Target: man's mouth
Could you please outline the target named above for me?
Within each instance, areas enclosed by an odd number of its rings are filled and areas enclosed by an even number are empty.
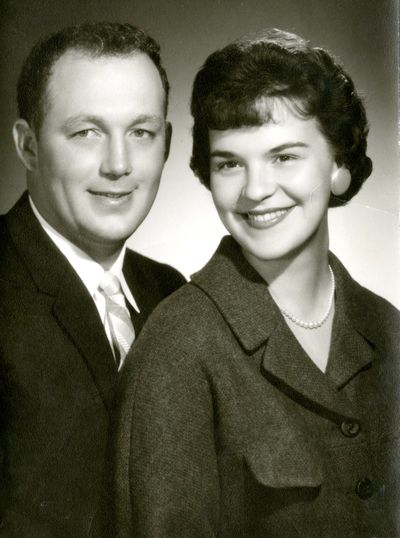
[[[110,191],[99,191],[89,190],[88,192],[93,195],[96,196],[104,197],[112,199],[119,199],[130,195],[132,191],[116,191],[118,192]]]

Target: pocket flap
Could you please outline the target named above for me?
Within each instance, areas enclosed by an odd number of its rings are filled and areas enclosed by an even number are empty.
[[[245,456],[245,461],[251,473],[257,481],[265,486],[275,488],[316,487],[322,484],[324,477],[323,467],[320,456],[316,447],[307,442],[304,438],[300,439],[288,434],[284,440],[275,444],[268,442],[258,443],[249,448]]]

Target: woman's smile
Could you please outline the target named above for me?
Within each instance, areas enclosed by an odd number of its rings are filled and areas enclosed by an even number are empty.
[[[269,228],[283,221],[295,206],[285,208],[273,209],[262,211],[250,211],[242,216],[247,220],[248,225],[252,227],[252,228],[261,229]]]

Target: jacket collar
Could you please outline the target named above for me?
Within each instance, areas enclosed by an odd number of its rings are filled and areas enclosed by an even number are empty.
[[[282,315],[269,293],[266,284],[257,272],[246,261],[237,243],[230,237],[225,237],[213,257],[203,270],[193,275],[192,282],[203,290],[216,305],[239,342],[246,352],[253,352],[264,345],[262,368],[267,377],[282,389],[298,394],[300,399],[307,398],[323,407],[328,407],[340,415],[348,414],[348,398],[338,392],[360,371],[369,367],[374,357],[375,341],[377,337],[375,330],[376,322],[374,315],[369,313],[368,293],[353,280],[336,257],[330,253],[330,262],[334,272],[336,281],[336,307],[332,346],[333,353],[330,358],[327,374],[323,374],[310,360],[305,360],[305,354],[283,319]]]
[[[6,217],[7,227],[18,253],[37,288],[43,293],[54,297],[52,313],[79,351],[89,370],[106,406],[110,406],[117,369],[99,316],[90,294],[67,260],[60,252],[42,228],[33,213],[29,203],[27,193],[25,193]]]
[[[192,276],[192,282],[202,289],[215,302],[244,348],[248,351],[256,349],[266,340],[276,327],[276,317],[281,313],[269,293],[265,281],[250,265],[244,257],[238,244],[229,236],[224,236],[217,250],[207,265],[201,270]],[[334,254],[329,253],[329,259],[335,275],[336,285],[336,301],[337,309],[341,314],[354,329],[373,345],[378,338],[376,313],[370,307],[369,297],[371,293],[354,281],[347,271]]]
[[[200,271],[191,277],[192,282],[204,291],[215,303],[226,321],[244,349],[248,352],[252,352],[261,346],[275,330],[277,316],[279,316],[279,310],[270,296],[265,282],[257,272],[250,265],[244,257],[239,246],[230,236],[226,236],[222,240],[216,252],[206,266]]]

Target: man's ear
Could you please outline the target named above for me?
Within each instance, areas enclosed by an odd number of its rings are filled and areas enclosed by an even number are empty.
[[[170,122],[166,122],[166,130],[165,145],[164,158],[164,162],[167,160],[169,155],[171,142],[172,134],[172,126]]]
[[[37,139],[33,130],[24,119],[18,119],[13,126],[13,136],[18,156],[28,171],[33,171],[37,166]]]

